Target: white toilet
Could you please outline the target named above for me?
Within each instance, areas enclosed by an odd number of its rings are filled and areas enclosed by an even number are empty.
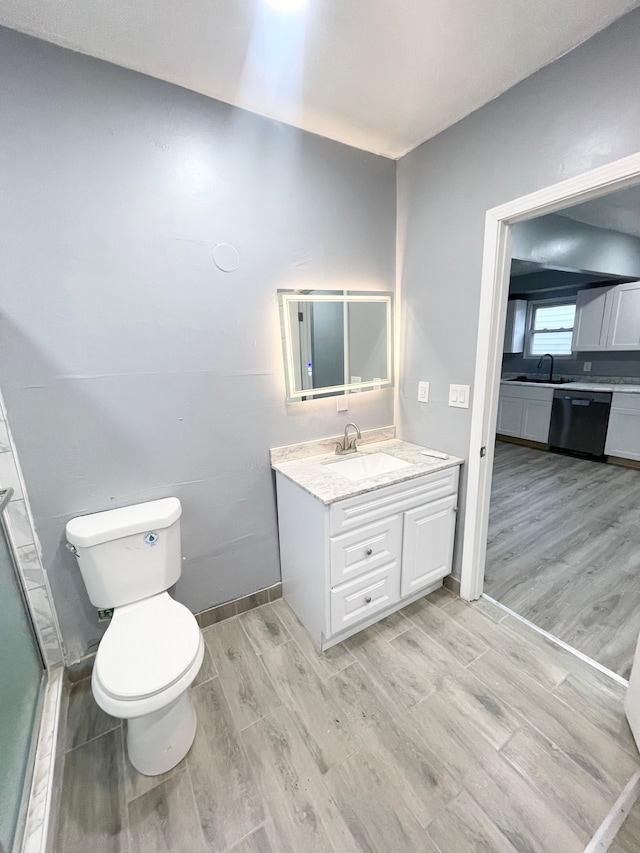
[[[99,646],[92,674],[92,691],[98,705],[110,715],[127,720],[127,743],[129,760],[140,773],[151,776],[164,773],[176,765],[187,754],[194,740],[197,725],[195,710],[188,690],[203,663],[204,645],[195,617],[187,608],[170,597],[167,591],[181,575],[180,519],[182,506],[176,497],[160,500],[74,518],[66,525],[66,537],[77,559],[90,600],[99,609],[114,609],[112,620]]]

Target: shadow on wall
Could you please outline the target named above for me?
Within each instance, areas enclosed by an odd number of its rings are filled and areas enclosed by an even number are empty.
[[[94,650],[104,631],[87,596],[76,562],[65,546],[64,527],[73,516],[175,495],[183,502],[183,573],[175,596],[196,611],[279,581],[279,571],[272,481],[266,453],[258,462],[255,449],[261,425],[250,413],[237,425],[219,417],[224,408],[226,378],[206,375],[162,375],[72,376],[50,361],[18,328],[3,318],[0,322],[3,370],[2,385],[48,574],[70,662]],[[260,520],[251,507],[260,506]]]
[[[103,438],[114,431],[115,424],[109,422],[109,412],[85,395],[71,382],[62,380],[63,371],[50,362],[42,351],[3,315],[0,319],[0,339],[2,371],[1,381],[9,418],[26,484],[37,535],[42,546],[44,567],[47,572],[69,660],[73,661],[95,649],[107,626],[97,623],[97,615],[88,598],[74,557],[65,547],[64,528],[68,520],[76,515],[108,508],[109,504],[91,482],[90,472],[96,457],[105,456]],[[124,449],[127,435],[120,435],[120,442]],[[92,464],[87,466],[87,458],[91,458]]]

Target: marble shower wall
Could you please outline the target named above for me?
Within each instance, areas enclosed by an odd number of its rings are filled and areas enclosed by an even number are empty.
[[[3,402],[0,397],[0,488],[13,487],[14,494],[5,512],[5,519],[14,551],[17,556],[17,564],[46,663],[50,667],[64,663],[64,652],[58,623],[46,573],[42,563],[40,547],[35,532],[25,486],[8,424]]]

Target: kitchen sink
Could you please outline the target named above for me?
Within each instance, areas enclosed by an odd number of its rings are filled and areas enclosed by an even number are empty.
[[[355,481],[406,468],[413,467],[411,463],[382,452],[373,453],[356,453],[353,457],[335,462],[331,462],[327,467],[328,472],[342,476],[350,480]]]

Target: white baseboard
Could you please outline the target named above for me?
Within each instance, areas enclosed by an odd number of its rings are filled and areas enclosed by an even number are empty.
[[[637,771],[629,781],[585,849],[583,853],[604,853],[608,851],[616,836],[637,800],[640,794],[640,771]]]
[[[54,790],[54,776],[56,764],[59,728],[64,690],[64,668],[61,666],[49,671],[42,710],[30,791],[21,853],[45,853],[48,845],[48,833],[51,820],[51,809]]]

